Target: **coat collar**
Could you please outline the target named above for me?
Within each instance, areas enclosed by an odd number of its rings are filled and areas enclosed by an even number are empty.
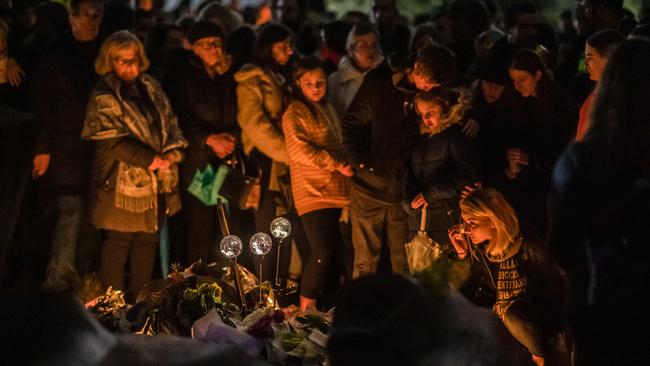
[[[345,83],[357,78],[363,78],[367,72],[371,70],[372,68],[367,70],[364,72],[358,70],[353,64],[349,56],[344,56],[341,60],[338,65],[339,78],[342,83]],[[384,57],[380,56],[374,67],[380,64],[384,61]]]

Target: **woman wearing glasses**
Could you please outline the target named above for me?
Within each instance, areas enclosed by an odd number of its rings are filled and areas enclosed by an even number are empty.
[[[101,78],[90,97],[82,134],[83,138],[95,141],[95,152],[91,182],[92,190],[91,214],[93,225],[106,231],[101,253],[101,271],[104,284],[118,290],[124,290],[124,267],[128,259],[130,266],[128,300],[133,301],[141,290],[151,278],[158,241],[158,232],[163,215],[172,215],[180,210],[180,198],[178,192],[178,170],[176,165],[183,159],[182,149],[187,146],[169,102],[158,82],[143,72],[150,66],[142,44],[135,35],[127,31],[119,31],[109,36],[102,45],[99,55],[95,63],[95,69]]]
[[[178,116],[179,124],[189,143],[185,160],[181,166],[181,180],[183,204],[183,216],[187,230],[187,246],[188,264],[201,260],[205,263],[215,260],[217,252],[214,247],[221,235],[217,213],[217,206],[207,206],[186,190],[198,169],[204,171],[209,164],[216,171],[226,158],[234,153],[237,145],[241,145],[239,127],[237,123],[237,107],[236,84],[231,64],[231,57],[224,50],[225,37],[222,29],[213,22],[205,20],[193,24],[188,33],[188,40],[191,45],[192,55],[186,64],[171,78],[168,90],[173,107]],[[232,232],[242,234],[242,230],[239,226],[242,214],[236,203],[232,202],[229,206],[229,224]],[[222,187],[222,195],[227,192]]]
[[[470,275],[461,289],[472,301],[477,301],[478,292],[485,291],[492,300],[488,303],[483,302],[479,305],[491,305],[493,310],[513,336],[528,349],[536,365],[544,365],[545,360],[550,364],[564,364],[559,360],[564,354],[556,347],[552,345],[552,340],[558,337],[563,328],[562,315],[564,294],[566,290],[566,280],[560,268],[547,251],[544,245],[530,237],[524,237],[520,231],[519,221],[512,207],[497,190],[490,188],[472,190],[460,201],[461,215],[464,223],[450,228],[448,232],[449,237],[459,259],[470,262]]]

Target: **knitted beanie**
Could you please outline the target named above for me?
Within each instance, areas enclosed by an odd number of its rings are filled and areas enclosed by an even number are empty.
[[[203,38],[213,37],[224,38],[223,30],[216,24],[210,21],[203,20],[195,23],[190,29],[187,37],[190,44],[193,44],[199,40]]]

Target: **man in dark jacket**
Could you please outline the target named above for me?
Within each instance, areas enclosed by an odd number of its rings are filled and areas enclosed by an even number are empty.
[[[60,211],[60,215],[52,236],[51,257],[47,272],[46,287],[60,287],[65,269],[74,264],[77,245],[86,207],[86,192],[89,186],[90,170],[92,159],[92,146],[90,142],[82,140],[80,136],[89,95],[98,79],[93,67],[101,44],[97,39],[102,8],[97,0],[72,0],[69,18],[72,32],[66,33],[55,39],[38,61],[35,72],[33,96],[40,116],[44,123],[37,142],[32,174],[35,179],[45,175],[52,185]]]
[[[343,142],[355,171],[351,193],[351,216],[353,244],[355,253],[353,277],[376,272],[382,242],[385,236],[390,249],[392,269],[395,274],[408,271],[404,246],[408,238],[407,216],[401,205],[401,184],[412,148],[418,136],[418,119],[413,108],[413,99],[417,91],[427,91],[451,80],[454,73],[454,55],[447,49],[440,46],[426,46],[419,51],[412,66],[404,72],[393,72],[386,66],[381,66],[367,74],[359,90],[348,109],[342,123]]]

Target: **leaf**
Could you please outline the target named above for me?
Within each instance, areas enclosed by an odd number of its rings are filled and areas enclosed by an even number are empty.
[[[282,333],[281,344],[284,351],[289,352],[294,349],[301,343],[303,339],[298,333],[291,331],[283,334]]]
[[[303,325],[304,328],[316,328],[324,333],[329,333],[329,323],[321,317],[313,315],[306,315],[301,317],[296,317],[296,319],[299,323]]]

